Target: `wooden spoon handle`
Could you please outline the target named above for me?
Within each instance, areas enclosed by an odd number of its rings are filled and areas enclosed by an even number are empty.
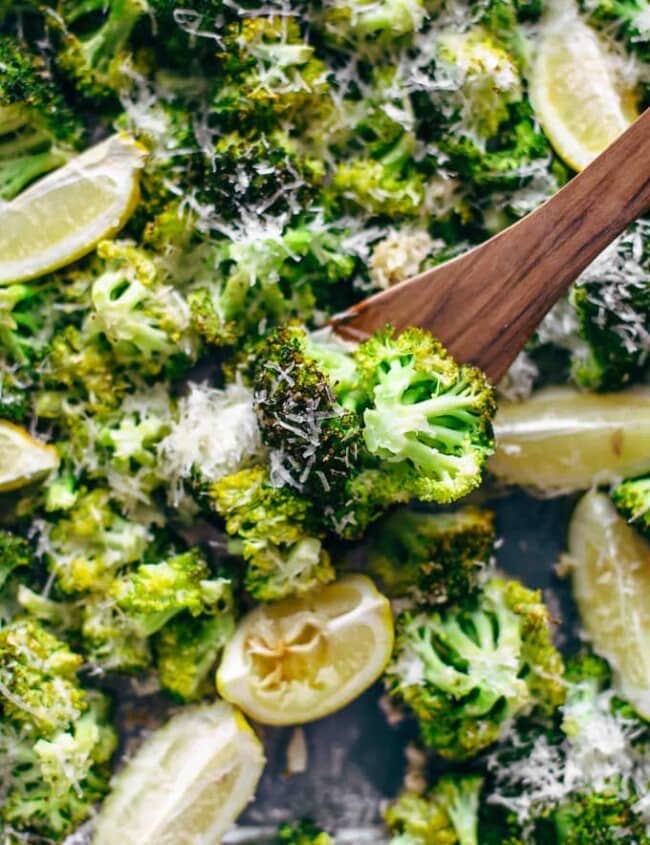
[[[459,361],[477,363],[494,382],[502,377],[550,307],[601,251],[650,206],[650,108],[584,171],[577,175],[551,199],[523,219],[466,254],[372,296],[331,320],[336,332],[347,339],[361,340],[388,322],[400,329],[410,325],[424,327],[440,338]]]

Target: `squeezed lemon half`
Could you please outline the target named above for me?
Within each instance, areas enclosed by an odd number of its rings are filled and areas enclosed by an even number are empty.
[[[276,725],[293,725],[315,720],[338,710],[358,696],[381,675],[392,653],[394,634],[389,602],[366,576],[350,575],[298,598],[287,599],[256,608],[241,620],[233,637],[227,644],[217,676],[217,685],[221,695],[237,705],[250,717],[261,723]]]
[[[594,30],[581,20],[572,4],[562,4],[561,11],[553,10],[543,29],[530,80],[530,97],[536,114],[555,151],[574,170],[581,171],[624,131],[638,115],[633,92],[622,87],[616,75],[612,58]]]
[[[11,201],[0,205],[0,285],[38,277],[70,263],[91,251],[99,241],[116,233],[134,211],[139,199],[139,173],[146,155],[144,148],[126,134],[117,134],[86,151],[61,168],[47,175]]]

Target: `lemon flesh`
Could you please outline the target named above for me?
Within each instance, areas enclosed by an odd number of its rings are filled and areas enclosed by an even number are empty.
[[[258,607],[241,620],[233,637],[227,645],[217,676],[217,685],[221,695],[239,706],[247,715],[261,723],[276,725],[293,725],[315,720],[336,711],[358,696],[376,680],[386,667],[392,651],[394,635],[392,618],[389,602],[366,576],[350,575],[298,598],[287,599]]]
[[[626,477],[632,477],[650,472],[650,390],[641,388],[610,394],[586,394],[570,388],[553,388],[540,391],[528,400],[518,403],[501,403],[494,424],[496,450],[487,463],[489,468],[502,482],[528,487],[546,494],[559,494],[588,488],[597,483],[610,483]]]
[[[135,208],[139,198],[138,179],[145,155],[143,148],[127,135],[117,134],[91,148],[39,181],[8,203],[0,204],[0,285],[37,277],[66,265],[90,252],[101,239],[112,236],[122,227]]]
[[[184,708],[161,728],[150,735],[116,778],[113,789],[100,811],[96,822],[93,845],[206,845],[217,845],[253,796],[265,763],[261,744],[242,716],[225,701]]]
[[[11,491],[27,485],[45,476],[58,467],[59,457],[56,449],[31,436],[25,429],[0,419],[0,492]]]
[[[567,562],[571,571],[573,589],[583,627],[596,653],[607,659],[612,669],[615,689],[646,719],[650,718],[650,574],[650,545],[617,513],[608,496],[591,491],[579,502],[572,519],[569,534],[569,556]]]
[[[623,132],[637,116],[633,92],[624,90],[616,77],[612,59],[594,30],[580,19],[575,9],[569,5],[564,11],[553,13],[543,30],[530,81],[530,96],[536,114],[556,153],[574,170],[581,171]]]

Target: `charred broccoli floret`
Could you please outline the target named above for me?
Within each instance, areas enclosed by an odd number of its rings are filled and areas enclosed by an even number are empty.
[[[369,555],[370,573],[379,579],[386,593],[392,597],[411,596],[418,604],[439,605],[461,600],[476,588],[479,576],[488,563],[496,539],[493,512],[469,507],[452,513],[430,513],[399,509],[377,524],[373,530]]]
[[[552,712],[563,700],[562,660],[551,640],[548,611],[539,594],[514,581],[491,579],[478,595],[444,611],[414,614],[406,612],[398,621],[396,651],[386,674],[386,683],[389,694],[410,707],[418,719],[424,741],[448,759],[464,759],[474,756],[500,738],[513,720],[538,708],[542,712]]]

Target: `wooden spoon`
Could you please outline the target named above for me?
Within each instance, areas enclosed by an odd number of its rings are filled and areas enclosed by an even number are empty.
[[[478,364],[495,383],[502,377],[531,336],[539,322],[565,290],[609,243],[650,207],[650,109],[646,110],[613,144],[547,202],[520,221],[465,254],[374,295],[332,318],[331,324],[341,338],[361,341],[388,322],[400,330],[410,325],[425,328],[441,340],[458,361]]]

